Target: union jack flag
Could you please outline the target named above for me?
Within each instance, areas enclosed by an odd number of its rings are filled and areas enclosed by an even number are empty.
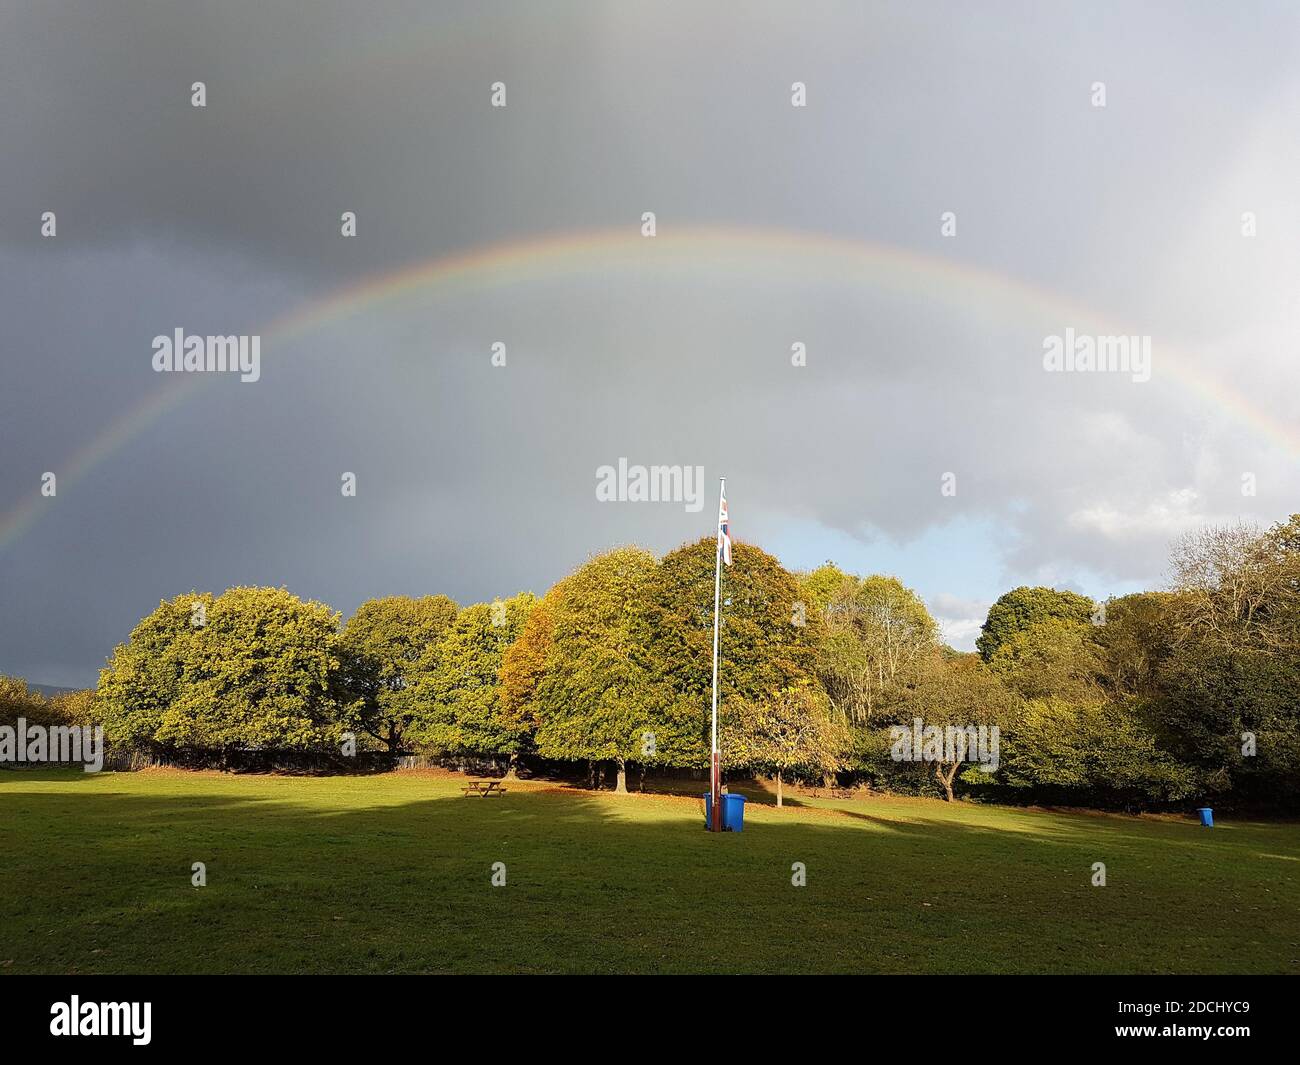
[[[729,566],[732,564],[731,550],[732,546],[730,532],[728,510],[725,494],[722,494],[720,501],[719,523],[718,530],[719,543],[724,563]]]

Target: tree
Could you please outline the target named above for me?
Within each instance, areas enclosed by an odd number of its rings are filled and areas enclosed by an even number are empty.
[[[107,737],[124,746],[141,747],[154,746],[165,715],[181,696],[192,645],[198,640],[214,601],[212,594],[192,592],[159,603],[158,607],[135,625],[126,643],[117,646],[99,677],[97,699]]]
[[[539,672],[532,663],[523,668],[523,652],[512,660],[508,674],[508,712],[529,714],[538,721],[536,740],[538,753],[547,758],[613,761],[617,769],[617,791],[626,791],[626,763],[650,756],[672,765],[698,756],[698,722],[684,717],[661,678],[651,651],[652,624],[649,600],[658,567],[653,555],[642,549],[627,546],[599,555],[553,587],[539,607],[545,625],[544,662]],[[530,650],[538,649],[542,627],[524,627]]]
[[[986,663],[990,661],[998,649],[1016,634],[1049,619],[1057,619],[1082,625],[1090,622],[1095,610],[1095,604],[1087,597],[1074,592],[1044,587],[1029,587],[1021,586],[1002,595],[991,607],[981,633],[976,642],[977,649]]]
[[[30,689],[24,679],[0,675],[0,724],[15,727],[20,717],[30,726],[47,726],[69,723],[63,714],[38,689]]]
[[[63,722],[74,725],[85,726],[99,724],[101,716],[95,691],[90,689],[79,689],[74,691],[62,692],[49,699],[49,705],[54,714]]]
[[[1264,533],[1248,524],[1211,527],[1187,534],[1176,544],[1172,559],[1173,583],[1179,597],[1181,635],[1224,650],[1290,656],[1300,655],[1300,514]]]
[[[1105,624],[1096,627],[1093,633],[1099,656],[1100,675],[1105,686],[1113,696],[1151,698],[1159,693],[1161,670],[1173,652],[1175,642],[1174,621],[1177,611],[1176,594],[1162,592],[1144,592],[1111,599],[1105,605]]]
[[[458,605],[445,595],[418,597],[396,596],[370,600],[362,604],[344,626],[340,641],[341,697],[348,705],[349,724],[384,744],[390,752],[398,752],[418,708],[411,689],[412,677],[420,662],[437,643],[457,615]]]
[[[824,613],[846,585],[857,584],[857,578],[847,573],[829,560],[811,572],[798,575],[798,583],[801,594]]]
[[[816,650],[823,631],[820,611],[803,597],[796,579],[775,557],[750,544],[733,544],[733,566],[722,568],[719,646],[719,680],[721,701],[736,696],[762,700],[813,678],[816,663]],[[715,540],[710,537],[679,548],[664,557],[655,582],[653,610],[655,657],[675,696],[690,702],[706,722],[711,700],[714,605]]]
[[[229,751],[238,748],[301,749],[337,744],[343,731],[334,695],[338,684],[338,615],[319,603],[300,600],[282,588],[231,588],[218,597],[184,596],[163,604],[134,629],[130,643],[119,648],[101,676],[98,701],[111,735],[178,748]]]
[[[1094,634],[1097,627],[1057,617],[1049,617],[1015,632],[1000,644],[988,662],[989,669],[1023,698],[1030,699],[1055,695],[1069,699],[1100,698],[1098,679],[1102,666]]]
[[[989,730],[997,727],[1000,744],[1000,732],[1007,724],[1014,706],[1014,699],[995,673],[988,669],[977,654],[953,654],[931,653],[917,672],[916,680],[909,688],[901,709],[903,718],[920,717],[925,725],[940,728],[946,737],[949,728],[961,730],[962,744],[966,744],[972,735],[978,738],[981,727],[989,737]],[[934,760],[934,776],[942,787],[948,802],[954,801],[954,783],[965,763],[971,761],[975,752],[954,742],[951,751],[945,743],[943,757]]]
[[[919,596],[893,577],[876,575],[862,579],[843,573],[829,563],[803,578],[801,588],[820,608],[825,630],[817,653],[817,672],[833,703],[851,723],[865,724],[878,714],[914,666],[937,645],[938,628]]]
[[[501,689],[501,668],[506,651],[516,639],[538,600],[531,593],[524,593],[494,604],[480,603],[464,608],[425,657],[413,694],[418,708],[413,733],[421,742],[441,752],[458,755],[477,754],[508,756],[508,776],[514,777],[518,756],[528,748],[532,732],[526,720],[505,710]]]
[[[1179,801],[1194,793],[1197,784],[1194,773],[1157,745],[1156,738],[1129,706],[1097,700],[1078,702],[1052,696],[1023,703],[1003,748],[999,779],[1014,789],[1031,789],[1037,797],[1050,801],[1135,806]]]
[[[1239,801],[1293,805],[1300,801],[1300,672],[1300,515],[1263,532],[1245,525],[1210,528],[1188,535],[1174,548],[1173,567],[1175,595],[1171,597],[1172,649],[1160,666],[1160,691],[1151,702],[1167,745],[1199,771],[1206,792],[1235,796]]]
[[[539,723],[537,715],[537,688],[546,671],[546,665],[553,643],[553,609],[557,596],[549,594],[538,600],[524,621],[518,637],[505,651],[500,672],[502,711],[529,734],[535,734]]]
[[[784,689],[767,698],[734,697],[728,701],[722,723],[720,744],[725,763],[775,772],[777,787],[777,807],[783,806],[783,782],[785,774],[798,768],[821,774],[842,769],[849,744],[847,729],[823,692],[813,684],[805,683]]]

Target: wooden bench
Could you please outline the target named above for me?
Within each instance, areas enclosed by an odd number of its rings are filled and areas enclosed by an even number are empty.
[[[485,780],[471,780],[462,788],[464,797],[472,795],[483,797],[506,794],[506,790],[502,785],[502,781],[495,779],[487,779]]]

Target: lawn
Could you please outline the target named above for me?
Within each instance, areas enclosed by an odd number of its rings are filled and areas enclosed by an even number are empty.
[[[615,796],[529,782],[493,799],[463,799],[454,775],[417,773],[321,778],[154,771],[135,773],[0,771],[0,973],[411,972],[927,972],[1130,973],[1300,972],[1300,825],[1226,821],[1211,831],[1183,821],[1035,811],[904,799],[820,800],[800,797],[786,810],[751,802],[743,834],[706,834],[698,800],[664,795]],[[207,887],[191,886],[193,862],[206,862]],[[1091,886],[1094,862],[1106,863],[1107,887]],[[794,862],[806,865],[807,887],[791,886]],[[492,865],[506,865],[506,885],[491,886]]]

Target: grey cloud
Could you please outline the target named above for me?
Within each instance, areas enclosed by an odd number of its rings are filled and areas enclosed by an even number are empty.
[[[535,266],[515,284],[416,292],[265,341],[262,382],[211,381],[107,455],[22,536],[0,544],[0,668],[51,683],[84,682],[133,622],[165,595],[238,583],[282,583],[348,612],[369,595],[443,590],[464,601],[546,586],[598,548],[634,540],[661,550],[710,532],[711,510],[596,503],[595,468],[615,461],[696,464],[730,477],[737,528],[757,536],[786,516],[905,543],[964,515],[1004,530],[993,557],[969,557],[991,590],[1037,579],[1159,583],[1168,536],[1184,523],[1242,515],[1268,521],[1288,513],[1300,484],[1293,451],[1250,428],[1214,395],[1219,380],[1276,417],[1297,372],[1287,350],[1296,267],[1280,248],[1280,190],[1296,187],[1300,163],[1291,144],[1261,135],[1295,97],[1295,11],[1266,4],[1239,21],[1214,8],[1092,5],[1073,14],[1026,2],[979,13],[962,5],[555,5],[369,5],[260,3],[214,6],[49,4],[1,15],[0,343],[2,347],[0,515],[30,500],[42,470],[57,468],[166,383],[148,369],[149,338],[167,330],[250,332],[364,279],[489,243],[618,226],[635,235],[642,210],[656,210],[663,242],[692,225],[807,232],[900,247],[962,268],[909,273],[906,258],[868,278],[780,239],[701,265],[684,256],[638,271],[590,254],[578,271]],[[1038,288],[1156,340],[1152,382],[1042,373],[1042,338],[1079,322]],[[1252,189],[1274,232],[1244,252],[1237,202]],[[1158,360],[1177,347],[1210,388],[1192,388]],[[510,348],[506,370],[488,366],[488,344],[501,338]],[[507,81],[509,108],[488,109],[488,84]],[[57,209],[59,238],[40,240],[37,218]],[[360,236],[338,237],[341,210],[359,212]],[[1091,81],[1108,81],[1109,107],[1088,107]],[[1260,496],[1240,496],[1240,471],[1260,472]],[[791,81],[808,82],[809,108],[789,107]],[[939,214],[958,211],[958,238],[939,237]],[[191,81],[208,83],[208,109],[189,107]],[[358,499],[338,495],[343,470],[358,473]],[[809,366],[789,366],[791,341],[808,343]],[[945,471],[958,474],[956,498],[938,491]],[[950,603],[940,614],[956,622],[976,616]]]

